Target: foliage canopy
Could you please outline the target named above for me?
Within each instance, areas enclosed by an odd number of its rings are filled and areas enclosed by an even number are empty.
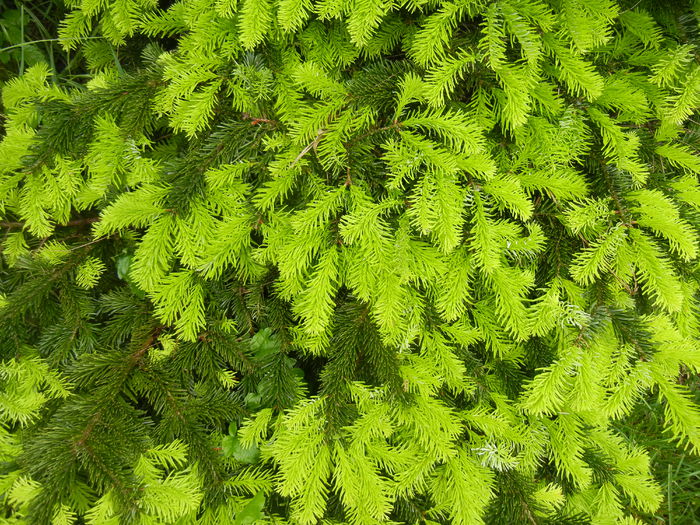
[[[699,4],[592,0],[65,0],[66,14],[58,30],[66,58],[26,62],[2,90],[4,137],[0,143],[0,212],[3,218],[0,327],[0,490],[7,524],[353,524],[633,524],[660,508],[663,498],[643,436],[625,422],[657,398],[665,436],[690,454],[700,453],[700,409],[689,386],[700,367],[698,232],[700,227],[700,126]],[[67,77],[56,68],[78,66],[87,73]]]

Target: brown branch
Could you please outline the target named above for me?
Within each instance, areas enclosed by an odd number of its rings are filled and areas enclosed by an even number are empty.
[[[152,332],[147,339],[139,348],[135,353],[130,356],[130,362],[131,364],[130,371],[135,367],[144,355],[151,347],[162,330],[163,328],[162,326],[158,326]]]
[[[94,223],[100,220],[100,217],[86,217],[88,218],[75,219],[68,222],[64,224],[59,224],[56,226],[63,227],[82,226]],[[23,228],[27,224],[23,222],[5,221],[0,221],[0,228],[16,228],[14,227]]]
[[[250,120],[252,125],[258,125],[261,123],[265,123],[275,125],[279,124],[277,121],[263,117],[255,117],[245,111],[240,117],[244,120]]]

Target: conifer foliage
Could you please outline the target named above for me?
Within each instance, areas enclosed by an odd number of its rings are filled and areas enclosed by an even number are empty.
[[[0,144],[0,212],[3,225],[0,326],[0,521],[10,524],[444,524],[634,524],[660,507],[664,497],[653,474],[650,451],[624,421],[653,397],[663,408],[665,437],[690,454],[700,454],[700,410],[686,384],[700,367],[699,274],[700,175],[700,62],[699,3],[618,0],[64,0],[68,10],[58,32],[64,49],[88,73],[65,83],[41,60],[4,85],[4,136]]]

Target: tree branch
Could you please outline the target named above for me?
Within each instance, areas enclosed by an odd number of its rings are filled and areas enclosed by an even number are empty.
[[[57,227],[64,227],[81,226],[91,224],[96,222],[100,220],[100,217],[87,217],[85,218],[75,219],[68,222],[64,224],[58,224]],[[0,228],[23,228],[27,224],[23,222],[7,221],[0,221]]]

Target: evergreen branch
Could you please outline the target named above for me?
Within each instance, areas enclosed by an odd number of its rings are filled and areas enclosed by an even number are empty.
[[[98,222],[100,219],[100,217],[85,217],[87,218],[76,219],[70,220],[62,224],[59,223],[57,226],[62,227],[83,226]],[[0,227],[9,229],[14,228],[26,228],[26,222],[6,221],[0,221]]]
[[[327,133],[327,129],[319,129],[317,134],[313,141],[306,146],[296,157],[289,166],[289,169],[293,168],[307,153],[313,149],[315,150],[321,140],[323,135]]]
[[[153,345],[157,338],[159,333],[166,327],[159,326],[154,329],[136,351],[129,355],[127,361],[128,367],[124,372],[122,382],[131,372],[139,363],[143,358],[146,353]],[[76,439],[73,444],[77,454],[77,448],[83,448],[93,432],[97,424],[100,423],[104,413],[104,408],[99,408],[89,420],[87,424],[77,440]],[[116,388],[112,390],[112,395],[107,399],[112,400],[121,394],[121,388]]]
[[[398,121],[394,121],[391,125],[386,126],[378,127],[371,129],[364,133],[360,135],[355,137],[350,141],[345,144],[346,148],[350,148],[354,145],[365,139],[378,133],[390,130],[398,130],[402,127],[402,123]]]
[[[71,39],[68,37],[63,37],[61,38],[38,39],[36,40],[26,41],[6,47],[0,48],[0,53],[14,49],[39,43],[54,42],[60,42]],[[107,39],[103,36],[87,36],[83,37],[76,37],[71,40],[84,40],[95,39],[103,40]]]

